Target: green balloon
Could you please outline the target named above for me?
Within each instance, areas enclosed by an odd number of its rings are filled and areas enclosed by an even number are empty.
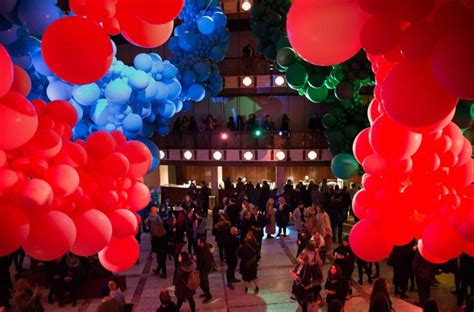
[[[323,86],[327,76],[323,71],[317,71],[313,70],[313,72],[309,74],[308,81],[309,85],[314,88],[318,88],[322,86]]]
[[[280,49],[277,54],[276,59],[277,64],[281,66],[282,67],[286,67],[286,68],[294,64],[297,58],[296,54],[293,49],[286,47],[281,49]]]
[[[335,94],[338,99],[342,101],[351,99],[354,93],[354,87],[350,81],[346,80],[338,84],[335,89]]]
[[[283,48],[287,47],[291,48],[291,45],[289,41],[288,37],[284,36],[285,37],[280,38],[276,45],[277,52]]]
[[[291,85],[297,87],[303,87],[306,83],[308,79],[308,74],[304,65],[300,63],[296,63],[290,66],[289,65],[286,75],[287,82]]]
[[[251,15],[256,18],[259,18],[264,16],[265,12],[266,9],[264,4],[260,2],[256,2],[253,6],[251,11]]]
[[[334,175],[339,178],[344,180],[348,179],[352,177],[359,172],[359,166],[353,155],[346,153],[338,153],[331,161],[331,170]]]
[[[325,135],[327,139],[329,145],[336,146],[340,146],[344,144],[344,140],[345,140],[343,133],[337,130],[327,130],[325,133]]]
[[[305,96],[312,102],[317,103],[322,103],[327,98],[328,94],[328,90],[324,85],[318,88],[313,88],[310,84],[306,90]]]
[[[329,129],[334,127],[337,123],[337,118],[331,113],[327,113],[322,116],[321,121],[324,128]]]
[[[272,44],[270,44],[265,47],[263,54],[266,59],[271,61],[276,59],[276,50],[274,45]]]
[[[358,129],[355,125],[349,124],[344,127],[344,134],[346,138],[352,141],[353,140],[354,140],[358,133]]]
[[[282,16],[273,10],[269,9],[268,11],[267,9],[266,17],[268,21],[269,24],[273,26],[278,25],[282,23]]]

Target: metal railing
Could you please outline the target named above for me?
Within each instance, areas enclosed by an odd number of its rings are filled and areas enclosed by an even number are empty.
[[[200,132],[185,134],[170,134],[166,136],[157,136],[153,139],[161,149],[216,149],[220,150],[231,149],[322,149],[327,148],[327,142],[322,132],[299,131],[293,132],[289,136],[285,135],[280,136],[278,132],[264,132],[259,136],[255,136],[254,132],[234,131],[236,132]],[[223,133],[227,134],[226,140],[222,136]]]

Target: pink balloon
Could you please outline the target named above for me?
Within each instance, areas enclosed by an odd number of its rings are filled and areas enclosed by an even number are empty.
[[[384,111],[388,114],[391,119],[404,126],[411,128],[421,128],[435,125],[448,116],[456,106],[458,98],[449,94],[443,90],[434,78],[431,69],[427,63],[415,63],[403,62],[396,65],[389,73],[383,83],[382,88],[382,103]]]
[[[129,141],[122,144],[117,148],[117,152],[122,153],[129,160],[130,166],[129,172],[129,176],[136,179],[144,176],[148,171],[151,165],[152,157],[150,150],[142,143],[138,141]]]
[[[114,237],[122,238],[126,238],[127,236],[131,236],[135,235],[138,226],[136,217],[134,213],[129,210],[125,209],[118,209],[108,214],[110,220],[113,228],[113,233]]]
[[[367,14],[360,9],[356,0],[341,1],[321,0],[296,0],[293,3],[288,14],[287,21],[287,30],[289,41],[296,52],[304,59],[313,64],[326,66],[341,63],[356,54],[361,47],[359,36],[362,26],[367,18]]]
[[[128,191],[128,203],[131,208],[133,211],[137,211],[142,209],[149,203],[150,199],[150,192],[147,186],[144,184],[140,182],[136,182]]]
[[[418,242],[418,249],[421,255],[428,261],[434,264],[441,264],[445,263],[450,260],[436,257],[431,254],[424,246],[422,239],[419,239]]]
[[[387,53],[396,47],[401,33],[400,19],[390,15],[373,15],[364,24],[360,33],[360,40],[363,48],[369,53],[377,55]]]
[[[383,260],[389,256],[393,246],[390,243],[385,237],[377,234],[383,232],[383,229],[377,227],[365,220],[361,220],[352,227],[349,238],[351,247],[355,254],[362,259],[369,262],[377,262]]]
[[[4,130],[0,132],[0,149],[5,150],[9,150],[17,148],[28,142],[34,135],[38,127],[38,118],[37,113],[33,105],[22,95],[14,91],[10,91],[0,99],[0,123]]]
[[[68,196],[72,194],[76,190],[79,185],[79,176],[76,170],[72,167],[68,165],[57,165],[50,168],[45,176],[45,180],[48,181],[57,196]]]
[[[125,271],[132,267],[136,262],[138,258],[139,254],[139,245],[137,241],[134,236],[130,236],[125,238],[119,238],[113,237],[109,243],[104,249],[99,252],[99,259],[102,265],[108,270],[114,272],[120,272]]]
[[[369,140],[372,147],[375,152],[382,157],[388,160],[399,160],[407,158],[413,155],[417,151],[421,144],[422,135],[410,131],[394,122],[385,116],[380,116],[374,123],[369,132]]]
[[[353,151],[355,159],[361,164],[362,164],[365,158],[369,155],[373,153],[372,147],[370,146],[369,139],[369,134],[370,128],[366,128],[359,133],[354,140],[353,147]]]
[[[434,221],[426,226],[422,233],[423,245],[426,250],[435,257],[441,259],[451,259],[457,257],[462,253],[465,243],[462,237],[445,222],[441,221]]]
[[[10,169],[4,168],[0,168],[0,191],[6,190],[10,188],[15,185],[18,181],[18,176],[16,172]]]
[[[0,236],[0,256],[2,257],[10,254],[17,250],[25,241],[28,236],[30,229],[29,221],[25,213],[18,207],[8,202],[2,202],[0,205],[0,212],[1,216],[0,221],[0,226],[2,234]]]
[[[110,221],[106,215],[100,211],[95,209],[91,209],[86,211],[74,219],[77,231],[77,237],[75,242],[71,249],[74,254],[81,256],[88,256],[96,254],[108,244],[112,237],[112,226]]]
[[[18,194],[18,198],[19,202],[25,211],[36,213],[37,212],[41,212],[48,209],[52,202],[53,198],[53,191],[50,185],[46,181],[39,179],[28,179],[19,187]]]
[[[73,245],[76,239],[76,228],[72,219],[64,213],[57,211],[51,211],[46,213],[34,216],[36,217],[31,220],[32,221],[29,235],[23,247],[28,255],[36,259],[46,261],[58,259],[64,255]]]

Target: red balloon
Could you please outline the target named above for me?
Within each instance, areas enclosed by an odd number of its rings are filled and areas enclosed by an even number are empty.
[[[439,155],[440,156],[441,166],[444,167],[451,167],[455,166],[458,162],[458,156],[452,151],[450,150],[446,152]]]
[[[66,81],[77,84],[86,84],[94,82],[101,79],[107,72],[112,64],[113,56],[113,48],[110,39],[103,29],[93,21],[76,16],[70,16],[58,19],[49,26],[44,33],[42,39],[41,50],[45,61],[48,66],[57,76]]]
[[[435,27],[431,22],[421,21],[410,25],[402,32],[399,43],[400,49],[403,55],[408,59],[414,61],[420,61],[425,60],[431,56],[438,37]],[[412,1],[415,3],[417,1]]]
[[[6,153],[2,150],[0,150],[0,168],[4,166],[6,162],[7,158]]]
[[[366,128],[359,133],[354,140],[353,147],[353,151],[355,159],[360,163],[362,163],[367,156],[373,153],[372,147],[370,146],[369,139],[369,134],[370,128]]]
[[[99,22],[102,22],[113,17],[116,13],[116,8],[117,0],[87,0],[87,17]]]
[[[463,165],[458,167],[454,167],[449,170],[449,182],[451,186],[456,187],[463,187],[467,186],[473,182],[474,182],[474,159],[471,159]]]
[[[13,64],[9,55],[7,51],[4,47],[4,46],[0,44],[0,70],[2,74],[1,76],[0,83],[0,98],[7,94],[11,87],[13,82],[14,77],[14,73]]]
[[[112,237],[112,226],[110,221],[105,214],[98,210],[94,209],[91,209],[74,218],[77,231],[77,237],[75,242],[71,249],[74,254],[81,256],[88,256],[96,254],[105,247],[110,241]]]
[[[361,8],[367,12],[373,14],[380,14],[388,12],[392,12],[398,9],[399,5],[399,1],[397,0],[358,0],[358,3]]]
[[[18,93],[13,91],[10,91],[0,99],[0,124],[4,130],[0,132],[0,149],[7,150],[14,149],[21,146],[30,140],[36,132],[38,125],[38,118],[37,113],[34,107],[25,97]]]
[[[452,145],[451,150],[454,154],[458,155],[461,152],[464,145],[464,137],[461,130],[455,123],[451,122],[443,129],[443,134],[448,136],[452,141]]]
[[[296,52],[304,59],[310,63],[317,65],[327,66],[340,63],[348,59],[357,53],[361,47],[359,36],[362,26],[367,18],[367,13],[360,9],[356,0],[342,1],[320,0],[295,0],[289,11],[287,19],[287,30],[289,41]]]
[[[134,211],[138,211],[144,208],[150,201],[150,192],[147,186],[144,184],[140,182],[136,182],[128,191],[128,203],[132,210]]]
[[[382,183],[382,179],[380,176],[372,175],[366,173],[362,176],[362,180],[361,183],[364,189],[368,190],[366,191],[374,192],[378,191],[383,182]]]
[[[360,40],[363,48],[369,53],[378,55],[386,53],[390,51],[396,47],[401,33],[401,28],[399,19],[391,15],[374,15],[368,19],[366,23],[364,24],[360,33]]]
[[[136,232],[138,226],[136,217],[134,213],[129,210],[125,209],[118,209],[108,214],[108,216],[111,222],[113,230],[113,237],[124,238],[128,236],[134,236]]]
[[[25,148],[25,150],[29,155],[34,156],[40,158],[45,158],[47,159],[55,157],[61,150],[63,141],[59,135],[55,131],[48,129],[42,129],[37,131],[32,139]]]
[[[18,181],[18,176],[16,172],[10,169],[6,168],[1,168],[0,171],[0,191],[2,191],[10,188],[15,185]]]
[[[413,155],[413,168],[414,170],[423,172],[430,171],[434,171],[438,169],[440,167],[441,163],[440,157],[436,153],[432,152],[430,152],[419,150],[421,151],[419,151]]]
[[[130,236],[125,238],[119,238],[113,237],[109,243],[104,249],[99,252],[99,259],[102,265],[108,270],[114,272],[120,272],[125,271],[132,267],[136,262],[139,256],[139,245],[137,241],[134,236]]]
[[[439,258],[434,256],[424,247],[422,239],[419,239],[418,242],[418,249],[421,255],[428,261],[434,264],[441,264],[445,263],[450,260],[448,259]]]
[[[117,147],[117,152],[121,153],[127,157],[130,164],[129,175],[136,179],[144,176],[148,171],[151,165],[152,160],[152,156],[150,150],[142,143],[138,141],[129,141]]]
[[[121,31],[119,22],[117,18],[113,18],[105,21],[103,23],[104,30],[110,35],[115,36],[120,34],[120,30]]]
[[[33,218],[31,224],[30,232],[26,241],[23,246],[27,254],[36,259],[46,261],[58,259],[64,255],[73,245],[76,239],[76,228],[72,219],[64,213],[57,211],[51,211],[44,214],[38,215]]]
[[[68,165],[74,168],[82,167],[86,165],[87,161],[87,153],[84,147],[79,144],[72,142],[65,142],[62,149],[59,154],[55,158],[55,162],[58,164],[63,164]]]
[[[472,146],[470,142],[467,138],[464,138],[464,142],[463,147],[461,151],[458,156],[458,161],[456,164],[456,166],[461,166],[465,164],[471,159],[472,151]]]
[[[444,91],[434,78],[428,64],[403,62],[396,65],[387,76],[382,86],[382,103],[384,111],[396,122],[404,126],[411,128],[418,128],[430,126],[437,124],[452,112],[456,105],[458,99]]]
[[[111,134],[104,131],[98,131],[91,134],[87,139],[86,144],[86,148],[89,155],[94,158],[103,158],[113,153],[116,147],[115,141]]]
[[[139,0],[133,3],[135,7],[137,15],[146,22],[153,24],[163,24],[172,21],[177,18],[184,6],[184,0],[175,0],[171,1],[165,0],[157,0],[153,1],[143,0]]]
[[[445,222],[441,221],[434,221],[426,226],[422,233],[423,245],[426,250],[436,258],[445,259],[451,259],[457,257],[462,253],[465,243],[462,237]]]
[[[76,170],[72,167],[64,164],[59,164],[61,165],[56,165],[50,168],[47,173],[44,179],[50,184],[54,191],[57,196],[65,197],[70,195],[75,192],[79,184],[79,176]]]
[[[364,171],[372,175],[380,176],[385,174],[387,167],[387,163],[384,158],[376,154],[371,154],[365,158],[362,164]]]
[[[56,125],[59,124],[65,124],[71,126],[69,127],[73,127],[76,125],[78,118],[76,109],[72,106],[69,102],[61,100],[56,100],[51,102],[45,107],[44,112],[47,115],[52,118]]]
[[[20,187],[18,191],[18,199],[21,206],[26,211],[33,213],[40,212],[48,209],[52,202],[53,198],[53,192],[51,187],[46,181],[39,179],[31,179],[25,181]]]
[[[352,203],[352,208],[355,214],[359,219],[363,219],[366,217],[367,211],[370,208],[374,206],[375,201],[375,197],[373,193],[368,191],[364,189],[360,189],[354,196]]]
[[[117,177],[122,177],[126,175],[130,169],[130,165],[129,161],[126,156],[120,153],[115,152],[107,156],[101,163],[101,171],[106,175]]]
[[[69,6],[72,12],[79,16],[86,16],[87,14],[87,0],[70,0],[69,2]]]
[[[399,13],[401,18],[407,21],[412,22],[420,20],[425,17],[431,13],[435,6],[435,0],[419,0],[415,1],[409,0],[400,0],[399,9]]]
[[[371,223],[366,220],[361,220],[352,227],[349,238],[351,248],[358,257],[368,262],[378,262],[388,257],[393,247],[385,236],[378,234],[384,231],[380,228]]]
[[[127,140],[125,136],[122,132],[117,130],[114,130],[110,132],[110,133],[114,139],[117,145],[121,145],[121,144],[126,142]]]
[[[441,204],[442,193],[439,185],[431,186],[433,185],[410,185],[403,190],[402,195],[403,202],[406,207],[409,207],[410,210],[415,210],[422,214],[427,214],[439,207]]]
[[[464,248],[464,252],[468,255],[472,257],[474,257],[474,243],[466,243],[465,247]]]
[[[0,257],[2,257],[10,254],[17,250],[24,243],[28,236],[30,230],[30,226],[28,218],[22,210],[8,202],[2,202],[0,205],[0,212],[1,216],[0,221],[0,226],[2,233],[0,236]]]
[[[24,69],[17,65],[14,65],[14,78],[13,83],[11,87],[11,90],[19,93],[23,95],[24,96],[28,96],[31,90],[31,81],[28,74],[27,73]]]
[[[413,155],[417,151],[421,144],[422,135],[410,131],[394,122],[385,116],[380,116],[374,123],[371,128],[369,134],[369,141],[374,151],[380,156],[388,160],[399,160],[407,158]]]
[[[368,110],[368,118],[371,125],[373,124],[373,123],[381,114],[379,110],[379,102],[374,98],[369,105]]]

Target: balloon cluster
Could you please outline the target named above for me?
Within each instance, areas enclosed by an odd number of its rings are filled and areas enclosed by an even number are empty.
[[[28,90],[23,87],[28,75],[17,74],[5,49],[0,44],[0,69],[2,76],[0,83],[0,122],[4,128],[0,136],[0,205],[2,234],[0,238],[0,256],[10,254],[20,247],[24,248],[27,254],[39,260],[55,260],[69,251],[81,256],[87,256],[99,253],[99,259],[104,267],[115,272],[125,270],[134,265],[139,253],[139,246],[135,238],[139,219],[136,212],[146,206],[150,199],[150,194],[142,179],[151,165],[152,157],[147,147],[138,141],[129,141],[118,131],[108,133],[101,131],[93,133],[86,141],[79,140],[71,142],[72,130],[77,121],[77,113],[73,106],[66,101],[58,100],[47,103],[38,99],[30,102],[24,95]]]
[[[173,37],[169,40],[168,45],[169,50],[173,52],[175,56],[169,59],[179,70],[179,79],[183,87],[182,100],[183,98],[185,109],[189,109],[191,100],[197,102],[202,100],[206,97],[216,97],[223,87],[223,81],[218,68],[214,62],[218,62],[224,59],[229,43],[229,32],[226,27],[227,23],[227,18],[222,9],[218,0],[187,0],[185,4],[184,8],[179,16],[183,23],[175,28]]]
[[[362,220],[351,229],[350,241],[355,254],[368,261],[378,261],[388,256],[394,245],[404,245],[416,237],[421,255],[431,262],[441,263],[458,256],[463,252],[474,255],[474,185],[474,162],[471,158],[473,145],[462,135],[461,129],[451,121],[459,98],[473,100],[474,62],[472,56],[474,29],[473,25],[474,9],[470,1],[403,1],[357,0],[341,2],[317,1],[310,7],[307,0],[296,0],[291,7],[288,18],[288,34],[293,47],[303,58],[314,64],[329,65],[351,57],[362,45],[368,53],[376,77],[375,98],[369,106],[368,115],[371,126],[357,135],[353,146],[354,156],[366,172],[362,180],[363,189],[357,193],[353,200],[354,213]],[[329,43],[321,38],[332,38]]]
[[[265,56],[268,61],[275,61],[277,54],[279,50],[278,43],[282,38],[286,36],[286,17],[291,4],[289,0],[258,0],[254,2],[251,10],[249,23],[251,28],[252,34],[258,38],[257,52]]]

